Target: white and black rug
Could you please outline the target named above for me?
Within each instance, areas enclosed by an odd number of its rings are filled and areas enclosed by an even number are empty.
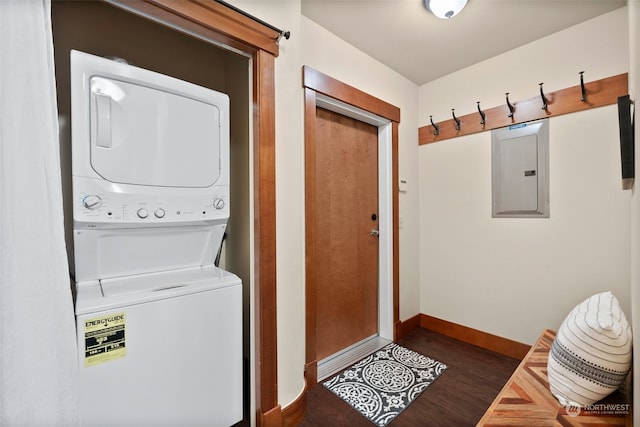
[[[385,426],[398,415],[436,379],[446,370],[447,366],[442,363],[398,345],[391,343],[374,353],[366,357],[341,373],[322,384],[375,424],[379,426]]]

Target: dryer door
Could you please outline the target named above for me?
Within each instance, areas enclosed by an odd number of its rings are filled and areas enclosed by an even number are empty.
[[[216,105],[191,98],[178,92],[174,93],[148,86],[93,75],[90,80],[91,154],[91,167],[103,178],[114,183],[168,187],[210,187],[220,178],[221,113]]]

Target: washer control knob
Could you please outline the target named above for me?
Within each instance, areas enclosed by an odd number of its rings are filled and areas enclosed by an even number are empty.
[[[137,212],[137,216],[142,219],[144,219],[148,217],[148,212],[146,209],[142,208],[139,208]]]
[[[82,204],[86,209],[93,210],[99,209],[102,205],[102,200],[99,196],[95,195],[86,195],[82,200]]]
[[[215,200],[214,198],[213,204],[214,208],[219,210],[224,208],[225,204],[224,200],[221,198],[216,198]]]
[[[154,213],[155,217],[159,218],[163,218],[165,215],[165,210],[161,208],[159,208],[154,211]]]

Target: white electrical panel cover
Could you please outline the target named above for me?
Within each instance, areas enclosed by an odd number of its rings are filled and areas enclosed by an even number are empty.
[[[548,119],[514,125],[492,131],[492,217],[538,217],[545,218],[549,217],[548,145],[549,135]]]

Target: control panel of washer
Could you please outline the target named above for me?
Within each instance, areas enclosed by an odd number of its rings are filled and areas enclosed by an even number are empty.
[[[83,188],[74,188],[74,220],[77,226],[83,224],[82,228],[96,228],[106,224],[144,224],[155,225],[212,220],[229,219],[229,198],[227,186],[217,186],[197,194],[171,194],[170,190],[162,194],[151,194],[110,191],[89,185],[78,185]]]

